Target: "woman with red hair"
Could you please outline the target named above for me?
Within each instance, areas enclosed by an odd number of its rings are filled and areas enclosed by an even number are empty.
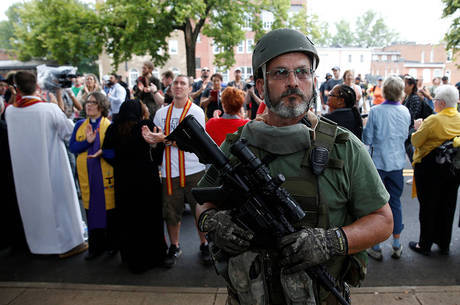
[[[219,147],[225,139],[226,135],[230,133],[234,133],[241,126],[245,125],[250,120],[242,119],[241,113],[245,95],[242,90],[232,87],[227,87],[223,92],[221,96],[221,101],[224,112],[221,118],[212,118],[206,122],[206,131],[216,143]]]

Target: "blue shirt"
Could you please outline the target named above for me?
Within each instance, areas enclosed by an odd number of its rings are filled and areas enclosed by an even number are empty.
[[[203,80],[201,79],[193,83],[192,88],[192,93],[198,91],[199,91],[203,84]],[[200,106],[200,104],[201,94],[194,99],[194,103],[199,106]],[[208,82],[207,87],[204,89],[208,89],[212,87],[212,82]]]
[[[363,132],[363,142],[370,146],[370,153],[375,165],[378,170],[388,171],[399,170],[403,169],[406,163],[404,142],[408,137],[411,117],[408,109],[399,103],[385,101],[380,105],[375,106],[370,109],[368,120]]]

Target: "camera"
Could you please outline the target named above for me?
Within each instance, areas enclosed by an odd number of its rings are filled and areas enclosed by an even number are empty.
[[[255,84],[254,82],[249,82],[247,83],[246,84],[245,89],[247,90],[253,87]]]
[[[59,89],[71,88],[72,84],[72,78],[76,77],[77,68],[70,66],[51,67],[44,65],[38,65],[37,68],[37,80],[40,88],[51,91],[55,91]]]

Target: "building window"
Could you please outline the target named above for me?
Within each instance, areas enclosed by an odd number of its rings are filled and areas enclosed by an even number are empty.
[[[158,68],[156,68],[152,71],[152,75],[156,77],[157,78],[159,78],[159,72]]]
[[[396,74],[399,75],[399,68],[396,69]]]
[[[447,76],[449,81],[450,81],[451,71],[450,70],[446,70],[445,72],[445,76]]]
[[[223,70],[222,68],[216,67],[215,69],[215,73],[220,73],[222,75],[223,79],[222,83],[227,83],[229,80],[229,70]]]
[[[213,54],[219,54],[221,51],[221,47],[220,49],[218,45],[213,43],[212,47],[213,51]]]
[[[246,81],[252,74],[252,67],[246,66],[242,66],[244,67],[240,67],[242,73],[241,78],[242,76],[242,80]]]
[[[169,40],[168,44],[169,46],[169,54],[177,54],[178,52],[178,41],[176,40]]]
[[[195,41],[200,42],[201,42],[201,35],[199,34],[198,33],[197,40]]]
[[[253,51],[253,46],[254,40],[252,39],[247,39],[246,42],[246,53],[252,53]]]
[[[274,21],[274,17],[273,13],[267,11],[263,11],[262,13],[262,17],[263,29],[266,30],[270,30]]]
[[[425,53],[423,50],[421,53],[421,58],[420,62],[423,63],[425,62],[424,57],[425,57]]]
[[[430,62],[434,62],[434,49],[432,49],[430,53]]]
[[[244,40],[242,40],[242,42],[241,40],[237,46],[237,53],[242,54],[240,53],[244,53]]]
[[[382,61],[387,61],[387,55],[382,55]]]
[[[246,13],[245,12],[243,19],[244,19],[243,24],[243,30],[251,30],[252,28],[251,24],[253,20],[253,17]]]
[[[174,67],[173,69],[172,67],[172,71],[174,74],[176,76],[180,74],[180,70],[178,68]]]
[[[372,58],[372,60],[378,62],[379,60],[379,56],[377,55],[373,55]]]
[[[201,69],[201,59],[200,57],[196,57],[195,60],[195,68],[197,69]]]
[[[436,77],[442,77],[442,69],[435,69],[433,72],[433,78]]]
[[[448,62],[452,61],[452,58],[453,54],[452,50],[448,50],[447,53],[447,60]]]
[[[136,81],[139,75],[139,72],[135,69],[131,69],[129,73],[129,87],[131,88],[135,86],[136,85]]]
[[[348,62],[351,62],[353,59],[353,57],[350,53],[348,56]]]
[[[397,55],[393,55],[392,54],[391,59],[393,62],[397,62]]]
[[[360,55],[360,62],[363,63],[364,61],[364,55]]]
[[[431,69],[424,69],[423,72],[423,77],[424,83],[426,83],[430,81],[431,79]]]

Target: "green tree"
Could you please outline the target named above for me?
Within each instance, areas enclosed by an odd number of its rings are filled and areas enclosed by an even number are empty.
[[[445,35],[444,39],[445,39],[447,43],[446,50],[453,50],[453,54],[458,53],[460,44],[460,18],[457,13],[457,17],[455,17],[448,31]],[[441,0],[444,4],[443,14],[443,18],[454,15],[455,13],[459,11],[460,7],[460,0]]]
[[[10,51],[13,50],[12,39],[14,40],[14,24],[19,21],[19,17],[17,13],[17,8],[22,4],[16,3],[9,7],[5,13],[9,20],[0,21],[0,48]]]
[[[330,35],[328,31],[328,27],[327,23],[321,23],[317,15],[315,14],[308,14],[306,8],[303,4],[301,9],[289,19],[288,23],[288,27],[301,31],[305,34],[313,41],[315,45],[322,46],[327,45],[330,39]]]
[[[272,28],[282,27],[286,22],[288,9],[290,5],[290,0],[240,0],[236,1],[220,0],[172,0],[168,1],[154,0],[108,0],[99,8],[104,19],[106,38],[106,50],[113,58],[115,67],[121,62],[130,59],[132,55],[149,55],[156,64],[161,66],[168,58],[167,39],[174,30],[183,31],[186,49],[187,75],[195,75],[195,48],[198,35],[202,33],[213,40],[213,45],[222,51],[215,56],[215,64],[223,68],[232,66],[235,62],[234,55],[234,48],[244,37],[243,25],[248,24],[256,33],[256,41],[263,33],[263,26],[260,16],[262,9],[270,11],[274,14],[274,21]]]
[[[334,47],[341,47],[354,46],[355,42],[355,38],[353,33],[351,30],[350,23],[344,20],[340,20],[339,22],[335,23],[336,30],[336,34],[332,37],[331,41],[331,45]]]
[[[14,29],[12,45],[20,60],[28,60],[32,58],[41,58],[55,61],[59,64],[68,64],[83,67],[87,70],[93,70],[94,62],[102,51],[103,37],[101,33],[101,24],[95,10],[78,0],[32,0],[13,8],[19,18],[13,22]]]
[[[379,47],[387,45],[396,40],[398,36],[398,34],[389,28],[384,22],[383,17],[378,17],[376,11],[368,10],[361,16],[357,18],[355,28],[355,39],[354,45],[360,47]]]

